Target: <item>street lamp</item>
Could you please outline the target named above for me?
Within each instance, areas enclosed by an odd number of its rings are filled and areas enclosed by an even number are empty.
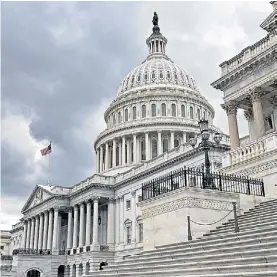
[[[198,124],[199,124],[201,137],[201,142],[199,143],[199,147],[200,147],[204,150],[205,156],[205,176],[203,181],[204,183],[204,187],[207,187],[214,188],[213,180],[211,175],[210,168],[210,164],[209,153],[208,153],[210,149],[213,145],[209,140],[210,134],[208,128],[208,120],[204,119],[200,120]],[[220,143],[222,139],[222,135],[220,133],[216,132],[214,136],[214,141],[218,144]],[[197,142],[197,138],[192,136],[189,140],[190,145],[194,148],[196,146]]]

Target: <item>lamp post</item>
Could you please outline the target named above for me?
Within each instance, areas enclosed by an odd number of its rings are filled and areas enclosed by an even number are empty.
[[[210,148],[214,145],[209,141],[210,134],[208,128],[208,121],[209,120],[204,119],[200,120],[198,124],[199,124],[201,137],[201,142],[199,143],[199,147],[200,147],[204,150],[205,156],[205,174],[203,182],[204,187],[214,188],[214,185],[211,173],[210,165],[209,152]],[[218,145],[222,139],[222,135],[221,134],[217,132],[214,136],[214,140]],[[194,148],[196,146],[197,142],[197,138],[192,136],[189,140],[190,145]]]

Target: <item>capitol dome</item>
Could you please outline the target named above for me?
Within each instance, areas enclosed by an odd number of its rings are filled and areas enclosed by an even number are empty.
[[[183,69],[172,61],[169,57],[164,54],[157,53],[156,55],[151,55],[141,64],[132,70],[124,79],[118,91],[118,97],[124,94],[127,94],[135,90],[140,87],[150,87],[162,85],[170,85],[174,87],[184,87],[184,88],[198,91],[195,80],[193,78],[187,71]]]
[[[193,77],[186,71],[172,61],[166,54],[167,39],[161,34],[158,22],[158,16],[154,12],[152,33],[146,41],[149,52],[145,60],[138,66],[131,70],[123,80],[118,90],[116,99],[112,102],[105,112],[104,117],[107,125],[105,130],[99,134],[95,141],[94,146],[97,156],[97,172],[106,175],[114,176],[140,164],[153,159],[188,142],[190,137],[199,132],[198,121],[203,118],[208,120],[211,131],[218,131],[213,125],[214,109],[200,92]]]

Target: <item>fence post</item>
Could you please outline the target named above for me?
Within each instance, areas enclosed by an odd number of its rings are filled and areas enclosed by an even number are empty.
[[[237,217],[236,202],[232,202],[233,206],[234,216],[235,232],[239,232],[238,220]]]
[[[185,168],[184,173],[185,185],[187,188],[187,170]]]
[[[261,188],[262,196],[265,196],[264,183],[262,180],[261,184]]]
[[[190,223],[191,225],[190,220],[190,216],[187,216],[188,230],[188,240],[192,240],[191,227],[191,226]]]
[[[222,191],[222,181],[221,174],[219,174],[219,190]]]
[[[247,191],[250,196],[250,183],[248,178],[247,180]]]

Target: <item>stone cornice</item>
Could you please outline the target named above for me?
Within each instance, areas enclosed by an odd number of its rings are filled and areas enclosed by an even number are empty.
[[[272,46],[263,52],[261,52],[256,56],[242,64],[236,68],[235,68],[211,84],[214,88],[224,91],[239,82],[240,82],[258,70],[260,70],[265,67],[266,67],[275,62],[277,58],[276,45],[277,44],[273,44]]]

